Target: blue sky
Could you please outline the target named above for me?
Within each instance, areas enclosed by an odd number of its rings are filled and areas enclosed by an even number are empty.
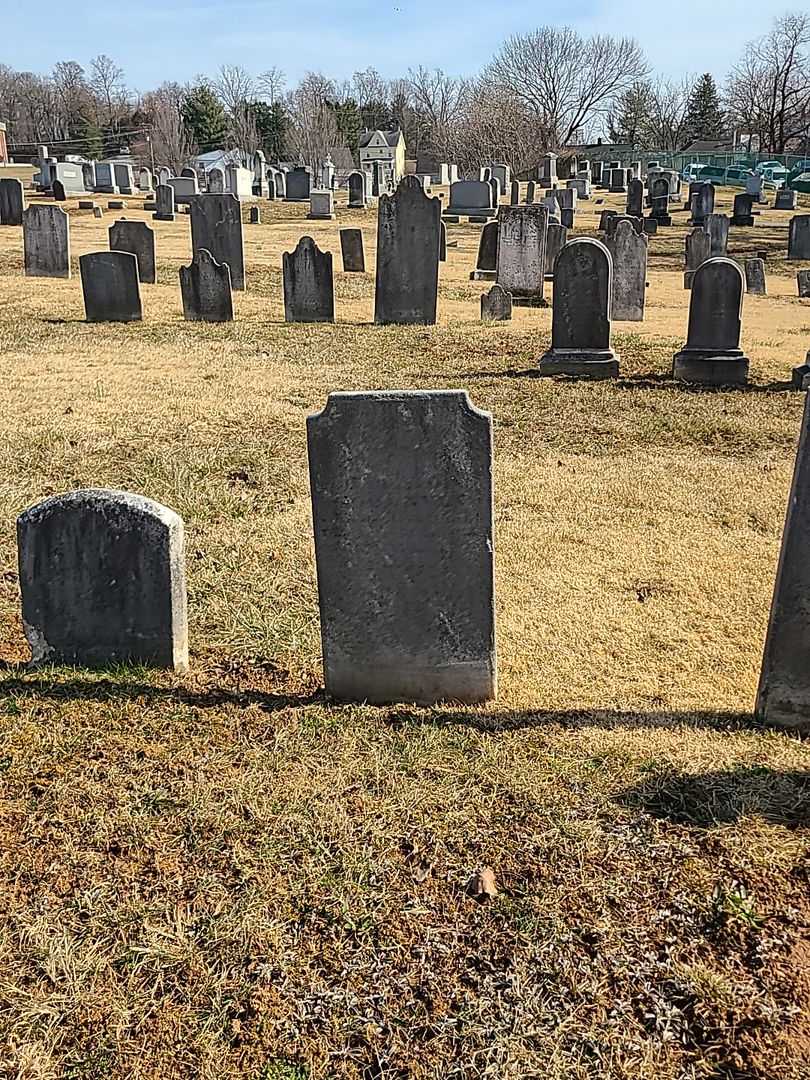
[[[388,77],[406,73],[409,66],[441,67],[451,74],[473,74],[487,61],[503,37],[549,22],[565,22],[585,33],[604,32],[637,36],[655,69],[670,75],[710,71],[720,79],[738,57],[746,41],[767,31],[774,16],[790,8],[790,0],[742,4],[737,0],[683,0],[677,3],[584,0],[581,4],[557,5],[552,16],[523,0],[449,2],[445,0],[301,0],[140,0],[131,6],[74,0],[67,6],[52,0],[21,3],[9,0],[3,15],[0,61],[19,69],[46,72],[57,60],[76,60],[85,65],[98,53],[108,53],[125,69],[128,86],[142,92],[166,79],[189,80],[199,73],[214,73],[222,63],[238,63],[256,74],[275,65],[286,72],[290,84],[308,70],[319,70],[340,79],[357,70],[372,66]]]

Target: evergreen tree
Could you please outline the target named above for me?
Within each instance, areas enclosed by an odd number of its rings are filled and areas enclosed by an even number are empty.
[[[285,155],[285,141],[290,122],[282,102],[276,102],[269,104],[263,101],[254,101],[248,103],[246,107],[256,126],[261,142],[261,146],[269,161],[281,160]]]
[[[650,88],[648,84],[638,81],[617,99],[614,111],[608,116],[608,133],[612,142],[629,145],[635,149],[645,148],[645,138],[648,127],[648,114],[650,95]]]
[[[697,81],[692,88],[687,109],[686,128],[690,141],[720,139],[724,132],[724,119],[716,83],[710,73],[705,73]]]
[[[333,106],[338,130],[343,141],[353,154],[356,153],[360,133],[363,127],[361,112],[355,100],[349,99]]]
[[[202,84],[193,88],[186,96],[181,108],[183,121],[192,139],[199,148],[200,152],[206,152],[220,148],[224,145],[228,128],[226,112],[214,93],[208,86]]]

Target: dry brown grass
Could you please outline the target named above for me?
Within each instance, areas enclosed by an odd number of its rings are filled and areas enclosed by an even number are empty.
[[[680,284],[684,221],[652,241],[648,321],[615,326],[623,378],[599,385],[528,378],[549,337],[550,311],[519,309],[511,326],[478,323],[479,284],[469,282],[479,228],[452,225],[436,328],[372,327],[373,277],[337,275],[338,326],[285,326],[280,293],[280,256],[306,231],[339,256],[338,225],[362,225],[372,268],[375,215],[340,209],[338,223],[306,223],[304,207],[264,205],[264,226],[246,227],[249,293],[236,295],[237,322],[214,328],[182,322],[176,270],[188,256],[188,218],[157,227],[160,284],[144,287],[145,323],[128,327],[84,325],[79,283],[23,279],[19,230],[0,229],[0,655],[7,665],[0,687],[0,1075],[35,1080],[118,1078],[548,1078],[552,1080],[804,1080],[810,1073],[807,749],[795,736],[756,729],[751,711],[802,402],[783,385],[810,345],[810,305],[796,298],[795,268],[783,260],[788,215],[765,213],[754,230],[732,230],[731,254],[767,247],[770,297],[746,299],[744,338],[755,384],[747,391],[687,392],[665,378],[685,332],[687,295]],[[500,701],[486,708],[333,707],[322,698],[303,421],[335,389],[462,386],[495,417]],[[13,520],[22,508],[52,492],[86,484],[131,488],[176,508],[187,522],[193,669],[183,678],[139,670],[27,672],[18,609]],[[73,255],[105,246],[108,224],[72,210]],[[485,906],[464,894],[469,875],[487,864],[495,869],[500,895]],[[593,228],[597,206],[580,220]]]

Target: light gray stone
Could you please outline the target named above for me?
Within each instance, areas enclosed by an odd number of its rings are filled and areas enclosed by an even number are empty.
[[[746,258],[744,264],[744,268],[746,283],[746,290],[748,294],[765,296],[767,294],[765,274],[765,262],[760,258]]]
[[[79,264],[87,322],[125,322],[140,321],[142,317],[137,258],[133,253],[122,251],[93,252],[79,257]]]
[[[426,196],[416,176],[404,176],[393,196],[381,195],[379,205],[378,218],[375,296],[375,322],[379,324],[432,324],[436,323],[441,209],[439,198]]]
[[[207,190],[209,194],[226,194],[226,178],[225,171],[220,167],[216,166],[209,169],[207,176]]]
[[[293,253],[283,252],[283,283],[285,318],[286,322],[334,322],[334,291],[332,257],[330,252],[321,251],[311,237],[305,236],[300,239]]]
[[[794,216],[790,223],[789,230],[788,259],[797,260],[810,260],[810,214]]]
[[[192,177],[184,176],[170,178],[167,185],[173,189],[174,193],[175,206],[188,205],[200,195],[199,186],[196,174]]]
[[[153,176],[151,170],[145,167],[140,167],[138,174],[138,188],[143,193],[151,193],[154,188]]]
[[[334,198],[331,190],[319,190],[313,189],[310,193],[310,210],[308,216],[309,219],[318,220],[329,220],[334,219]]]
[[[542,305],[544,301],[546,231],[548,223],[548,210],[546,206],[539,204],[534,206],[500,207],[498,218],[497,282],[513,296],[513,303],[526,303]]]
[[[134,176],[134,171],[131,165],[124,163],[115,162],[114,167],[115,183],[119,193],[125,195],[131,195],[135,193],[136,187]]]
[[[727,258],[710,258],[702,263],[693,274],[690,303],[687,342],[683,349],[675,355],[673,362],[673,377],[683,381],[714,385],[743,384],[747,381],[749,362],[740,349],[741,319],[744,288],[743,274],[738,264]]]
[[[22,215],[23,219],[24,266],[26,276],[39,276],[61,278],[71,278],[69,218],[65,211],[55,205],[45,204],[35,204],[29,206]]]
[[[184,317],[187,321],[222,322],[232,321],[234,316],[233,309],[230,268],[226,265],[218,263],[206,249],[200,249],[195,253],[191,263],[188,267],[181,266],[179,271]]]
[[[23,625],[31,650],[33,664],[54,663],[95,667],[113,663],[132,662],[184,670],[188,664],[188,649],[183,520],[173,511],[139,495],[103,489],[78,490],[49,498],[24,512],[17,520],[19,567]]]
[[[513,306],[511,294],[500,285],[496,283],[487,292],[482,295],[480,300],[482,321],[508,321],[512,319],[512,310]]]
[[[139,282],[153,285],[156,281],[156,261],[154,232],[144,221],[128,221],[123,219],[114,223],[109,230],[109,245],[111,251],[123,251],[133,253],[137,259]]]
[[[631,222],[627,219],[619,221],[612,236],[605,241],[613,262],[611,319],[619,321],[643,321],[645,304],[648,247],[646,237],[638,234]]]
[[[191,233],[193,254],[203,248],[210,252],[215,261],[227,264],[230,268],[232,288],[240,292],[246,288],[245,275],[243,231],[240,202],[235,195],[229,193],[221,195],[204,194],[198,196],[191,201]]]
[[[492,417],[474,408],[464,390],[331,393],[324,411],[308,419],[308,444],[326,693],[339,700],[373,702],[405,701],[427,704],[447,700],[471,703],[489,700],[496,694],[493,540]]]
[[[344,272],[365,272],[365,263],[362,231],[358,228],[344,228],[339,231],[343,268]]]
[[[23,214],[26,208],[23,184],[19,179],[11,178],[2,178],[0,182],[0,225],[7,226],[21,226],[23,222]]]

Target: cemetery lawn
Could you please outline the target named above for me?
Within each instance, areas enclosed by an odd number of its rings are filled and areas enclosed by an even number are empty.
[[[339,257],[338,225],[361,225],[373,271],[375,212],[346,211],[344,194],[337,222],[305,222],[306,206],[263,204],[263,226],[245,226],[248,293],[235,294],[236,322],[217,326],[183,322],[176,269],[189,258],[189,218],[157,224],[158,285],[143,287],[143,324],[86,325],[79,282],[23,278],[20,229],[0,230],[0,1076],[37,1080],[525,1078],[571,1080],[805,1080],[810,1073],[810,783],[807,744],[794,734],[758,729],[752,709],[802,406],[788,379],[810,346],[810,303],[798,301],[794,265],[785,263],[787,214],[764,212],[754,229],[731,229],[731,256],[767,249],[768,298],[746,297],[743,334],[754,385],[741,391],[688,391],[668,379],[672,355],[684,342],[688,297],[681,287],[685,215],[652,242],[646,322],[614,325],[622,378],[601,384],[530,377],[550,338],[550,310],[517,310],[512,324],[481,325],[477,305],[486,284],[470,282],[480,227],[449,225],[449,262],[440,270],[440,325],[417,329],[372,326],[373,275],[336,275],[338,325],[284,325],[280,257],[306,232]],[[494,416],[499,699],[487,707],[333,706],[323,696],[306,459],[305,416],[323,407],[330,389],[461,388]],[[192,668],[183,677],[139,669],[29,671],[19,612],[14,521],[22,509],[50,494],[87,485],[138,491],[179,511],[186,523]],[[70,204],[73,256],[105,247],[108,225]],[[472,875],[491,867],[498,893],[488,900],[467,894]],[[591,203],[577,223],[593,229],[599,208]],[[126,216],[151,221],[135,199]],[[728,213],[734,191],[724,190],[718,208]]]

